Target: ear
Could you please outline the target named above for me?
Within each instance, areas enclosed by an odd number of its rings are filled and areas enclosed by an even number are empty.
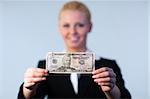
[[[93,25],[91,21],[89,24],[89,31],[87,32],[91,32],[92,31],[92,27]]]

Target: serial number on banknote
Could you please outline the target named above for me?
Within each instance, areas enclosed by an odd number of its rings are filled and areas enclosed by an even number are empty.
[[[47,56],[46,57],[46,68],[49,72],[50,73],[91,73],[95,68],[95,54],[91,52],[72,52],[74,53],[68,52],[48,52]]]

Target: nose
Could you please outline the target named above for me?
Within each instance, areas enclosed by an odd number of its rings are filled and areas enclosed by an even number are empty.
[[[75,35],[77,34],[77,30],[75,26],[72,26],[70,29],[70,34]]]

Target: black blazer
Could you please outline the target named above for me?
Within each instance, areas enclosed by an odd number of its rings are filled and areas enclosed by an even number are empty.
[[[106,99],[106,97],[104,93],[98,85],[94,82],[92,78],[92,74],[81,74],[80,77],[78,84],[78,94],[75,94],[72,84],[70,80],[70,74],[50,74],[50,76],[48,76],[46,81],[41,82],[38,87],[35,96],[32,97],[35,98],[44,98],[46,94],[47,96],[48,94],[48,98],[89,98],[94,99],[92,98]],[[121,72],[118,66],[114,60],[110,60],[102,58],[100,60],[96,60],[95,63],[95,68],[97,69],[103,67],[109,67],[113,69],[117,76],[116,77],[116,84],[119,88],[121,92],[121,98],[130,99],[131,99],[131,96],[129,92],[125,87],[124,80],[123,80]],[[23,99],[24,98],[23,93],[23,84],[22,84],[19,91],[18,96],[19,99]],[[44,60],[38,62],[38,68],[45,68],[46,61]]]

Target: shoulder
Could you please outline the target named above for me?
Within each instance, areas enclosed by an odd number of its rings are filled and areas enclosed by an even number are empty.
[[[46,66],[46,60],[44,58],[43,60],[39,60],[37,67],[40,68],[45,68]]]
[[[102,64],[106,65],[104,64],[113,64],[117,62],[113,59],[106,58],[100,57],[100,58],[95,60],[96,63]]]
[[[99,61],[110,62],[114,62],[116,60],[114,59],[107,58],[101,57],[100,56]]]
[[[109,67],[113,69],[118,68],[119,68],[116,62],[116,60],[107,58],[100,57],[102,58],[99,58],[99,59],[95,61],[95,65],[97,68],[104,67]]]

